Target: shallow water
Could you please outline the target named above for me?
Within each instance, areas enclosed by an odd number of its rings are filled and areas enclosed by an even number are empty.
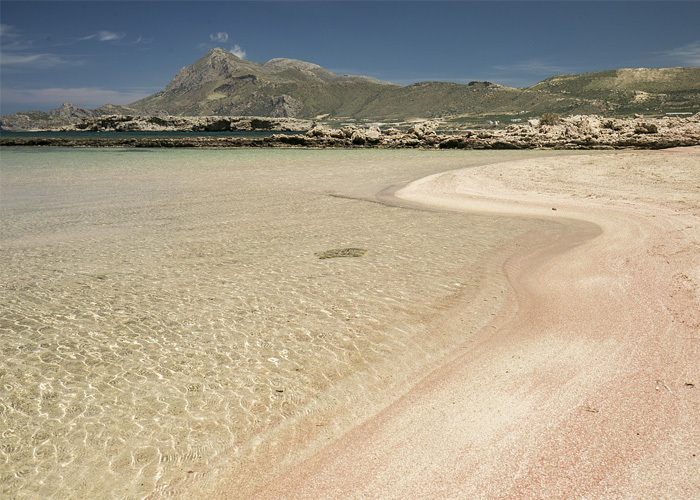
[[[426,361],[464,337],[432,338],[424,325],[455,297],[474,292],[490,279],[485,263],[493,252],[530,227],[515,219],[407,209],[375,202],[374,195],[385,187],[444,170],[543,153],[525,152],[321,151],[283,150],[159,150],[39,149],[2,149],[1,192],[2,223],[0,323],[0,496],[8,498],[143,498],[191,475],[217,467],[223,456],[241,452],[250,441],[323,400],[325,392],[358,371],[370,373],[367,379],[380,390],[387,362],[407,350],[421,350]],[[316,253],[345,246],[367,250],[362,257],[319,259]]]

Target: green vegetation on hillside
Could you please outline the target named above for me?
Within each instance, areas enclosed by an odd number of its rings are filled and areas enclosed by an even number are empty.
[[[337,75],[316,65],[290,59],[277,59],[261,64],[244,61],[223,50],[215,49],[190,67],[183,68],[165,90],[132,105],[136,109],[152,113],[160,111],[180,115],[237,115],[290,116],[312,119],[320,115],[351,120],[399,121],[415,118],[445,118],[456,121],[492,115],[515,116],[538,116],[546,112],[562,114],[601,114],[616,116],[638,113],[653,115],[682,111],[697,112],[700,108],[700,68],[625,69],[575,75],[555,76],[528,88],[518,89],[485,82],[472,82],[466,85],[446,82],[423,82],[403,87],[366,78]]]
[[[652,117],[673,113],[697,113],[700,109],[700,68],[622,69],[576,75],[562,75],[551,77],[528,88],[519,89],[486,82],[463,84],[444,82],[424,82],[402,87],[361,76],[337,75],[317,65],[291,59],[274,59],[262,64],[246,61],[222,49],[214,49],[193,64],[180,70],[164,90],[125,107],[107,105],[91,111],[64,105],[76,116],[63,116],[59,113],[26,112],[3,118],[2,124],[38,124],[42,126],[55,126],[79,119],[81,114],[94,117],[115,114],[194,116],[240,116],[289,117],[336,122],[400,122],[419,119],[441,119],[457,127],[479,124],[485,126],[502,125],[549,113],[562,115],[593,114],[617,117],[639,114]]]

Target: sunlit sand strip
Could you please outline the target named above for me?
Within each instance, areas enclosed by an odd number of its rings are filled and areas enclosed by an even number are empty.
[[[509,259],[504,268],[514,291],[514,300],[474,340],[425,377],[409,393],[258,492],[255,498],[636,498],[700,498],[700,367],[700,300],[700,149],[516,162],[435,175],[413,183],[397,193],[397,197],[451,210],[480,210],[522,216],[556,218],[564,227],[559,237],[524,249]]]

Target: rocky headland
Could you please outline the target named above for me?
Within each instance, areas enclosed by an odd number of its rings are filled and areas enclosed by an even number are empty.
[[[444,133],[439,132],[440,123],[436,121],[427,121],[414,124],[404,132],[395,129],[381,130],[376,127],[365,129],[353,127],[332,130],[319,124],[305,134],[308,145],[326,147],[361,147],[467,149],[606,149],[625,148],[658,149],[680,146],[691,146],[700,144],[700,113],[688,118],[671,117],[658,119],[645,119],[641,117],[630,119],[608,119],[593,115],[580,115],[564,118],[543,115],[542,119],[535,119],[523,124],[513,124],[503,129],[489,130],[470,130],[462,132]]]
[[[293,118],[277,117],[206,116],[190,116],[144,115],[128,113],[98,114],[97,110],[88,110],[66,103],[59,108],[53,110],[48,114],[56,120],[64,119],[66,122],[32,122],[30,116],[21,114],[5,116],[2,123],[4,131],[50,131],[133,132],[236,132],[259,131],[304,132],[312,127],[313,121]]]
[[[83,119],[80,123],[63,129],[79,131],[231,131],[274,131],[287,132],[260,137],[180,137],[176,138],[138,137],[0,137],[0,146],[138,147],[181,147],[204,148],[259,147],[360,148],[489,149],[661,149],[673,147],[700,145],[700,113],[687,117],[646,118],[639,116],[630,119],[606,118],[595,115],[578,115],[562,118],[551,114],[520,124],[512,124],[503,129],[452,131],[441,131],[442,122],[436,121],[423,121],[414,123],[402,130],[391,128],[349,126],[335,128],[323,123],[287,118],[201,117],[137,117],[117,115]]]
[[[220,116],[148,116],[110,115],[85,119],[78,123],[61,129],[65,131],[88,131],[111,132],[119,131],[150,132],[176,131],[189,132],[237,132],[260,131],[304,132],[311,128],[313,121],[290,118]]]

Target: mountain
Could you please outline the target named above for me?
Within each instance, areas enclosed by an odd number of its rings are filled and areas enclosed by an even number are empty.
[[[482,113],[505,107],[507,112],[512,112],[528,100],[521,90],[487,82],[473,82],[467,85],[444,82],[424,82],[404,87],[362,76],[338,75],[315,64],[291,59],[273,59],[262,64],[245,61],[222,49],[214,49],[192,65],[181,69],[169,85],[162,91],[129,105],[140,112],[185,115],[236,115],[307,118],[328,117],[334,118],[398,120],[414,117],[439,117],[451,115]]]
[[[292,59],[274,59],[261,64],[243,60],[217,47],[192,65],[183,68],[163,91],[130,105],[134,109],[149,113],[165,113],[179,115],[235,115],[311,118],[322,117],[355,119],[400,120],[409,118],[464,117],[479,115],[537,115],[545,112],[576,113],[627,114],[637,113],[656,114],[677,111],[697,111],[700,106],[700,68],[624,69],[576,75],[555,76],[528,88],[519,89],[487,82],[472,82],[466,85],[446,82],[422,82],[404,87],[360,76],[338,75],[314,64]]]
[[[694,113],[700,111],[700,68],[621,69],[591,73],[554,76],[527,88],[518,89],[489,82],[452,83],[446,82],[422,82],[407,86],[401,86],[362,76],[338,75],[318,65],[293,59],[276,58],[263,63],[250,62],[217,47],[190,66],[184,67],[162,91],[127,106],[104,106],[95,110],[84,110],[66,104],[50,113],[26,112],[2,117],[0,128],[9,129],[46,128],[74,122],[82,117],[96,117],[111,114],[141,115],[285,117],[324,120],[404,121],[413,118],[439,118],[455,122],[514,119],[551,112],[565,115],[582,114],[599,114],[609,116],[628,116],[634,114],[657,116],[675,112]]]
[[[225,115],[236,116],[313,117],[322,114],[355,113],[359,103],[367,101],[393,85],[362,76],[338,75],[315,64],[291,59],[274,59],[262,64],[246,61],[225,50],[215,48],[192,65],[181,69],[164,90],[134,103],[129,107],[148,113],[165,113],[179,115]]]
[[[700,108],[700,67],[676,67],[672,68],[646,69],[642,68],[630,69],[621,69],[591,73],[554,76],[536,84],[525,90],[551,96],[574,97],[581,100],[584,106],[589,106],[597,112],[612,114],[627,114],[636,113],[657,114],[673,112],[697,112]]]

